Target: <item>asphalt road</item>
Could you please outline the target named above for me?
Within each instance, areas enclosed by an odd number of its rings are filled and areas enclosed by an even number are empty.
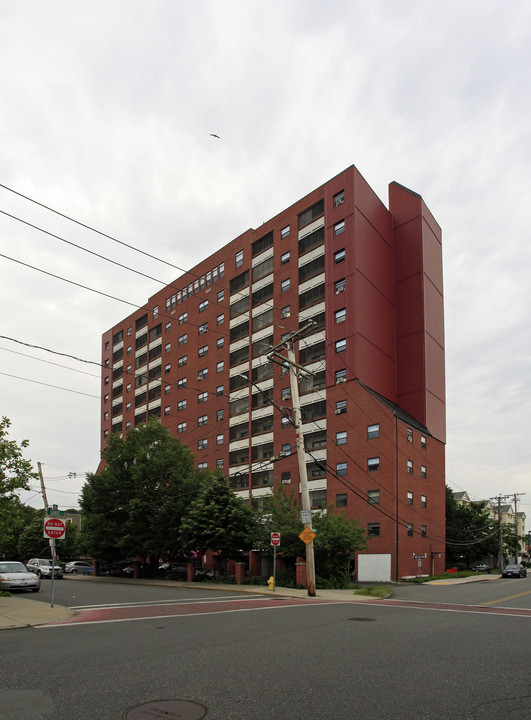
[[[89,625],[69,625],[3,631],[0,640],[0,716],[15,720],[111,720],[123,718],[128,708],[156,699],[171,698],[195,701],[207,708],[207,720],[315,720],[366,718],[370,720],[497,720],[501,717],[528,720],[531,715],[531,686],[528,678],[530,617],[434,611],[414,607],[409,607],[348,604],[309,604],[247,610]],[[203,602],[210,600],[214,612],[219,598],[227,599],[227,593],[127,585],[113,585],[65,580],[57,593],[71,594],[80,605],[176,599],[189,604],[200,592]],[[482,602],[530,591],[529,580],[476,583]],[[423,588],[408,587],[403,590],[425,601],[429,599]],[[447,586],[436,587],[437,601],[450,602]],[[44,600],[47,586],[38,595]]]

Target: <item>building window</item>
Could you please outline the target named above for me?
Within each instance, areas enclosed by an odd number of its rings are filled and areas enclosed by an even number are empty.
[[[281,310],[281,319],[283,319],[289,317],[291,313],[290,312],[290,305],[286,306],[284,306]]]
[[[426,438],[425,436],[421,436],[420,438],[421,446],[422,449],[426,449]]]
[[[208,322],[204,323],[198,327],[198,334],[201,335],[207,332],[208,330]]]
[[[197,380],[199,381],[204,379],[207,378],[208,374],[208,370],[209,369],[206,368],[198,370]]]
[[[202,357],[208,354],[208,345],[206,345],[201,347],[198,350],[198,357]]]
[[[208,420],[208,415],[198,416],[198,426],[202,426],[206,425]]]
[[[367,529],[369,537],[373,536],[375,537],[380,536],[380,523],[368,523]]]
[[[414,502],[414,499],[413,492],[408,491],[407,494],[407,504],[410,506],[412,506]]]
[[[166,406],[164,409],[164,415],[168,416],[169,414],[170,416],[170,406]]]
[[[346,287],[346,280],[347,279],[343,278],[335,282],[335,294],[338,294],[344,291]]]
[[[427,535],[427,526],[425,525],[421,525],[421,533],[422,537],[426,537]]]
[[[165,367],[165,373],[169,373],[171,369],[171,365],[170,364],[166,364]]]
[[[217,293],[217,302],[220,303],[224,301],[224,290],[222,290]]]
[[[413,463],[411,460],[407,460],[407,470],[408,474],[413,474]]]
[[[281,291],[282,293],[287,291],[290,287],[290,278],[287,278],[281,282]]]
[[[109,414],[110,413],[106,412],[104,414],[104,419],[105,421],[108,420],[109,416]]]
[[[219,421],[223,420],[224,416],[224,410],[222,409],[220,409],[216,411],[216,420]]]
[[[347,376],[346,369],[340,369],[335,372],[335,380],[336,384],[346,381]]]
[[[186,365],[187,363],[187,355],[186,355],[178,358],[178,367],[181,367]]]
[[[370,471],[375,471],[379,470],[380,466],[380,461],[379,457],[375,457],[371,458],[368,458],[367,463],[367,470]]]
[[[185,312],[178,317],[178,323],[180,324],[184,324],[187,320],[187,312]]]
[[[224,369],[224,361],[218,361],[216,365],[216,372],[219,373],[223,371]]]
[[[409,523],[407,525],[407,535],[410,537],[414,536],[413,535],[413,524]]]
[[[421,478],[426,479],[427,475],[427,471],[426,466],[421,465]]]
[[[347,464],[346,462],[336,463],[336,474],[340,476],[346,476],[347,472]]]
[[[219,337],[216,342],[217,348],[222,348],[224,345],[224,339],[223,337]]]
[[[220,385],[216,387],[216,395],[219,396],[223,395],[224,391],[224,385]]]
[[[187,380],[185,376],[184,378],[182,378],[178,379],[177,385],[179,389],[185,388],[186,386]]]
[[[207,392],[203,392],[198,394],[198,403],[202,403],[207,401],[208,397],[208,393]]]
[[[290,388],[283,388],[281,391],[281,399],[284,400],[290,399],[291,395],[291,391]]]
[[[171,321],[165,324],[165,329],[166,331],[170,331],[171,329]]]
[[[346,256],[345,253],[345,249],[343,248],[334,253],[334,260],[335,264],[338,264],[344,261]]]
[[[334,235],[336,236],[343,233],[345,230],[345,220],[341,220],[341,221],[335,224],[334,227]]]
[[[290,260],[290,251],[287,251],[281,255],[281,264],[285,264],[289,262]]]
[[[181,346],[186,343],[187,343],[187,333],[185,333],[185,334],[179,337],[178,340],[178,345]]]
[[[346,493],[342,493],[340,494],[336,494],[336,507],[346,507],[347,505],[347,495]]]
[[[335,342],[335,350],[337,354],[346,350],[346,346],[347,344],[346,339],[342,339]]]
[[[338,324],[346,321],[346,308],[343,308],[336,311],[335,312],[335,323]]]
[[[126,386],[126,392],[130,392],[131,388],[132,387],[130,383],[129,382]]]
[[[187,400],[182,400],[178,402],[177,407],[178,411],[181,411],[186,409]]]
[[[340,191],[340,192],[333,196],[333,201],[334,207],[336,207],[344,203],[345,201],[345,197],[344,190]]]
[[[371,504],[379,504],[380,502],[380,491],[381,490],[378,489],[374,490],[369,490],[368,493],[368,503]]]
[[[171,387],[168,383],[166,386],[165,384],[164,392],[165,394],[169,394],[171,390]]]
[[[281,229],[281,239],[286,239],[290,234],[290,227],[289,225]]]
[[[166,343],[165,347],[165,351],[166,353],[170,352],[171,348],[171,343]]]
[[[222,434],[218,434],[216,437],[216,444],[218,445],[222,445],[224,441],[224,435]]]
[[[107,377],[109,376],[105,377],[104,384],[107,384],[105,385],[109,384],[109,377]]]
[[[343,414],[347,412],[347,401],[345,400],[338,400],[340,401],[336,401],[335,412],[336,415]]]
[[[242,266],[243,264],[244,254],[242,249],[235,254],[235,267],[237,268]]]
[[[205,438],[201,439],[199,439],[197,443],[197,447],[199,450],[204,449],[206,449],[208,444],[208,440]]]
[[[216,461],[216,467],[221,468],[223,468],[224,463],[223,458],[218,458]]]
[[[201,313],[207,310],[208,306],[208,300],[203,300],[205,301],[200,302],[198,306],[199,313]]]
[[[155,306],[153,309],[153,319],[157,319],[159,311],[158,306]]]
[[[427,498],[425,495],[421,495],[421,506],[422,508],[426,508],[427,506]]]
[[[380,433],[379,428],[379,424],[373,424],[367,426],[367,438],[370,439],[378,438]]]
[[[208,466],[206,462],[199,462],[197,466],[198,469],[207,469]]]
[[[291,421],[290,417],[284,416],[281,419],[281,426],[282,428],[286,428],[291,426]]]
[[[413,430],[409,428],[407,428],[407,438],[408,442],[412,443],[413,441]]]
[[[347,443],[347,431],[341,431],[336,433],[336,444],[338,445],[342,445]]]
[[[224,322],[224,313],[217,315],[217,325],[219,326],[223,324]]]

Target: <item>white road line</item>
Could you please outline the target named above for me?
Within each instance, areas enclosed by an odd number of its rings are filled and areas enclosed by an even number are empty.
[[[242,599],[241,595],[231,595],[212,599],[204,596],[197,598],[166,600],[142,601],[126,603],[108,604],[101,604],[78,606],[69,606],[72,610],[101,609],[106,609],[124,607],[135,607],[178,604],[186,604],[192,602],[219,602],[227,600]],[[252,597],[256,597],[262,598],[267,596],[256,595]],[[247,600],[250,598],[242,598]]]

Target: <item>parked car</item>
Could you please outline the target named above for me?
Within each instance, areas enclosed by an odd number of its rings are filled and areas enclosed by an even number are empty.
[[[187,569],[187,565],[182,563],[172,563],[168,562],[160,565],[158,569],[159,571],[167,574],[180,573],[186,573]]]
[[[473,571],[478,572],[490,574],[491,572],[491,567],[486,564],[482,563],[477,565],[472,568]]]
[[[74,575],[79,574],[87,575],[93,573],[93,567],[90,563],[83,561],[71,561],[65,565],[64,572]]]
[[[29,560],[26,564],[27,569],[35,573],[38,577],[51,578],[52,576],[52,559],[44,559],[34,558]],[[53,567],[53,573],[55,578],[59,579],[63,579],[63,569],[57,562]]]
[[[511,564],[506,566],[502,573],[502,577],[526,577],[527,573],[526,569],[523,565],[519,564]]]
[[[0,564],[0,589],[8,590],[17,589],[27,589],[37,593],[40,590],[41,582],[39,577],[34,573],[29,571],[23,563],[14,561],[2,561]]]

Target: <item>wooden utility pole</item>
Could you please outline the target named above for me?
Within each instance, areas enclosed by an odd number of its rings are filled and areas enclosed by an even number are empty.
[[[41,490],[43,498],[45,510],[48,511],[48,503],[46,494],[46,490],[44,482],[41,464],[40,462],[37,462],[39,476],[40,478]]]
[[[515,564],[519,563],[518,562],[518,551],[520,548],[520,543],[518,533],[518,522],[517,505],[518,497],[526,493],[514,493],[513,496],[514,501],[515,523],[515,533],[516,537],[515,548]]]
[[[296,436],[296,444],[301,492],[301,508],[305,515],[309,516],[309,521],[303,523],[306,529],[312,530],[310,497],[308,485],[303,432],[298,383],[299,370],[310,373],[295,362],[294,340],[309,329],[307,325],[290,335],[286,340],[275,347],[269,359],[285,368],[289,369],[290,377],[290,385],[293,408],[293,417]],[[307,591],[309,596],[315,597],[316,593],[315,568],[313,540],[306,544],[306,563]],[[287,347],[287,359],[277,351],[279,347]]]

